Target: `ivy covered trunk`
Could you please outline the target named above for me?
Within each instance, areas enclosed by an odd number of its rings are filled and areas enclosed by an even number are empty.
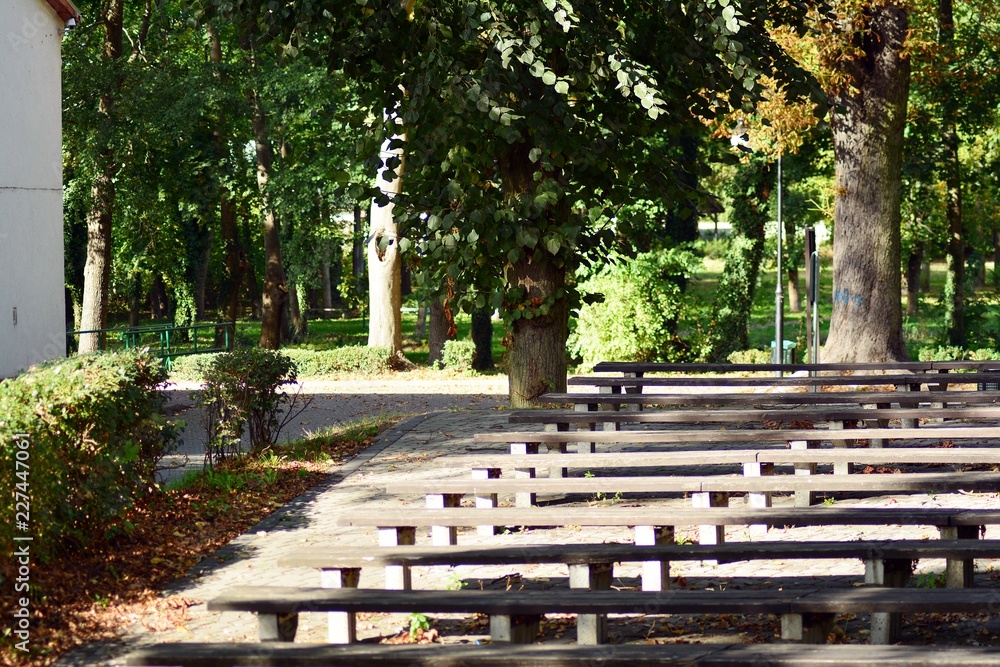
[[[755,289],[764,246],[764,227],[769,215],[768,201],[773,183],[773,169],[765,156],[754,155],[739,169],[732,183],[733,210],[731,215],[732,235],[725,266],[715,297],[709,335],[710,347],[709,360],[723,363],[730,353],[748,348],[748,328]]]
[[[506,358],[508,366],[510,404],[512,408],[532,407],[539,396],[546,392],[566,392],[567,363],[566,342],[568,335],[568,306],[564,294],[566,273],[564,268],[555,265],[545,251],[538,251],[509,266],[507,275],[509,288],[523,288],[523,302],[513,308],[519,309],[520,315],[513,323],[508,344]]]
[[[393,355],[402,360],[401,287],[401,275],[402,261],[399,250],[398,227],[393,215],[392,199],[401,192],[403,164],[399,162],[392,179],[386,179],[384,171],[377,176],[377,185],[391,200],[386,206],[372,205],[370,217],[370,233],[367,252],[369,280],[369,302],[370,306],[368,347],[390,347]],[[402,160],[401,149],[389,149],[391,138],[386,138],[382,148],[382,160],[387,161],[395,157]]]
[[[909,84],[910,65],[903,48],[908,29],[907,12],[895,4],[870,7],[867,28],[859,45],[862,53],[840,65],[851,78],[851,85],[835,96],[831,121],[836,169],[836,197],[834,230],[833,307],[829,334],[820,360],[827,362],[877,362],[907,359],[902,333],[900,223],[902,146]]]
[[[492,370],[495,366],[492,353],[492,343],[494,331],[492,321],[492,309],[487,307],[473,311],[471,318],[471,336],[475,346],[475,353],[472,364],[472,368],[477,371],[483,371]]]

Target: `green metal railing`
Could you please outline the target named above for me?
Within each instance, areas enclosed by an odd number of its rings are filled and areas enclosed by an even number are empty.
[[[232,350],[235,338],[235,322],[218,322],[214,323],[200,323],[182,326],[166,325],[155,325],[136,327],[71,331],[67,333],[67,350],[77,349],[77,336],[95,334],[100,335],[99,349],[128,349],[149,348],[152,354],[164,360],[168,369],[172,367],[173,359],[180,356],[227,351]],[[117,341],[117,345],[109,343],[110,339]]]

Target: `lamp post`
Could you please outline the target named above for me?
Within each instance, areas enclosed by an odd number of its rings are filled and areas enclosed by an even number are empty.
[[[782,234],[783,230],[782,211],[782,161],[780,151],[777,162],[778,173],[777,178],[777,225],[776,236],[777,248],[776,271],[775,304],[775,342],[774,363],[779,365],[783,364],[784,341],[783,336],[783,299],[782,276]],[[780,369],[775,372],[778,377],[784,375]]]

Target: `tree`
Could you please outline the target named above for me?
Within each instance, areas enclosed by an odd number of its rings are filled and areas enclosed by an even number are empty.
[[[831,124],[834,145],[837,197],[835,207],[833,284],[834,301],[830,330],[823,352],[824,362],[887,361],[907,358],[902,333],[900,262],[900,219],[903,130],[905,126],[910,66],[904,47],[907,34],[907,12],[902,6],[892,3],[867,3],[857,15],[840,19],[842,24],[864,26],[860,32],[838,36],[837,47],[824,54],[835,76],[831,82]]]

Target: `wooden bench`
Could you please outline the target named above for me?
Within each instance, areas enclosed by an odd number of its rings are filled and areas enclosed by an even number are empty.
[[[766,363],[762,364],[728,363],[613,362],[599,362],[593,367],[594,372],[616,372],[640,377],[647,373],[721,373],[744,372],[800,372],[867,373],[893,371],[903,371],[925,374],[934,371],[945,373],[952,371],[970,371],[981,372],[1000,368],[1000,360],[956,360],[954,361],[909,361],[842,363],[804,363],[782,364]]]
[[[948,406],[965,405],[1000,405],[1000,391],[961,391],[951,390],[946,392],[934,391],[900,392],[849,391],[837,392],[729,393],[712,393],[708,392],[672,394],[668,393],[643,394],[635,393],[550,393],[540,396],[538,402],[544,404],[572,404],[579,410],[598,410],[603,406],[615,410],[627,407],[639,409],[649,406],[669,407],[674,406],[728,406],[733,407],[830,405],[857,406],[898,406],[904,408],[932,407],[946,402]]]
[[[436,542],[456,542],[458,528],[489,526],[538,528],[560,526],[599,527],[632,527],[635,545],[673,544],[676,527],[696,525],[757,525],[787,527],[837,525],[884,525],[936,526],[942,539],[978,539],[981,526],[1000,524],[1000,510],[995,511],[931,508],[873,508],[831,507],[743,509],[733,508],[582,507],[559,507],[555,508],[458,508],[424,509],[415,508],[374,510],[337,517],[336,525],[377,529],[379,545],[389,547],[415,544],[416,528],[430,527]],[[663,590],[669,577],[668,563],[652,559],[643,565],[642,581],[644,590]],[[386,566],[386,588],[410,589],[410,570],[408,565]],[[967,559],[949,559],[947,565],[948,579],[954,581],[971,581],[972,562]]]
[[[920,408],[865,408],[823,407],[790,407],[767,409],[752,408],[736,409],[715,408],[697,409],[676,409],[623,413],[608,411],[528,410],[512,412],[507,419],[512,424],[540,424],[555,430],[572,426],[594,430],[603,425],[613,426],[630,423],[655,425],[665,424],[749,424],[806,422],[813,423],[838,423],[847,428],[861,422],[869,424],[894,420],[1000,420],[1000,403],[985,406]]]
[[[473,665],[480,667],[642,667],[657,665],[669,667],[867,667],[983,667],[1000,663],[1000,647],[856,645],[735,645],[713,644],[689,645],[615,645],[581,646],[567,645],[457,644],[426,646],[341,646],[280,643],[164,643],[138,649],[127,656],[125,664],[131,667],[233,667],[250,665],[257,667],[444,667]]]
[[[363,567],[402,568],[444,566],[538,564],[555,563],[566,565],[569,571],[569,585],[574,588],[608,589],[614,577],[614,563],[650,562],[660,570],[656,575],[667,586],[669,562],[712,560],[726,561],[781,559],[786,560],[859,559],[864,562],[865,583],[901,586],[909,579],[914,561],[923,558],[943,558],[970,565],[946,570],[946,585],[951,588],[972,586],[972,563],[975,558],[1000,558],[1000,540],[981,541],[977,540],[879,540],[843,542],[773,542],[714,545],[668,544],[638,546],[633,544],[563,544],[481,547],[477,546],[453,547],[338,548],[318,547],[305,548],[278,561],[278,567],[307,567],[321,570],[321,585],[330,588],[358,587]],[[352,613],[330,613],[328,638],[331,643],[351,643],[357,640],[355,618]],[[580,618],[577,633],[594,633],[596,644],[607,626],[602,618]],[[643,590],[652,590],[644,579]]]
[[[966,384],[997,383],[998,375],[993,373],[946,374],[945,373],[923,374],[871,375],[867,376],[849,375],[795,376],[771,377],[749,376],[704,376],[611,377],[601,376],[580,376],[570,377],[567,382],[569,386],[589,386],[613,393],[630,390],[639,392],[648,387],[763,387],[772,388],[858,386],[878,387],[892,385],[903,391],[916,390],[921,386],[942,390],[946,390],[949,384]]]
[[[257,613],[260,642],[294,641],[301,612],[464,614],[487,614],[490,618],[490,634],[493,642],[532,643],[538,633],[541,617],[546,614],[573,614],[603,617],[609,614],[659,615],[672,614],[693,615],[766,614],[780,616],[782,639],[807,643],[825,643],[837,614],[941,613],[979,613],[1000,611],[1000,592],[996,589],[918,589],[875,586],[843,589],[748,590],[693,591],[673,589],[655,592],[575,589],[488,591],[471,590],[449,591],[380,591],[377,596],[360,589],[307,588],[242,586],[234,588],[207,602],[208,611]],[[893,642],[898,631],[873,629],[871,643]],[[580,636],[584,642],[604,637]]]

